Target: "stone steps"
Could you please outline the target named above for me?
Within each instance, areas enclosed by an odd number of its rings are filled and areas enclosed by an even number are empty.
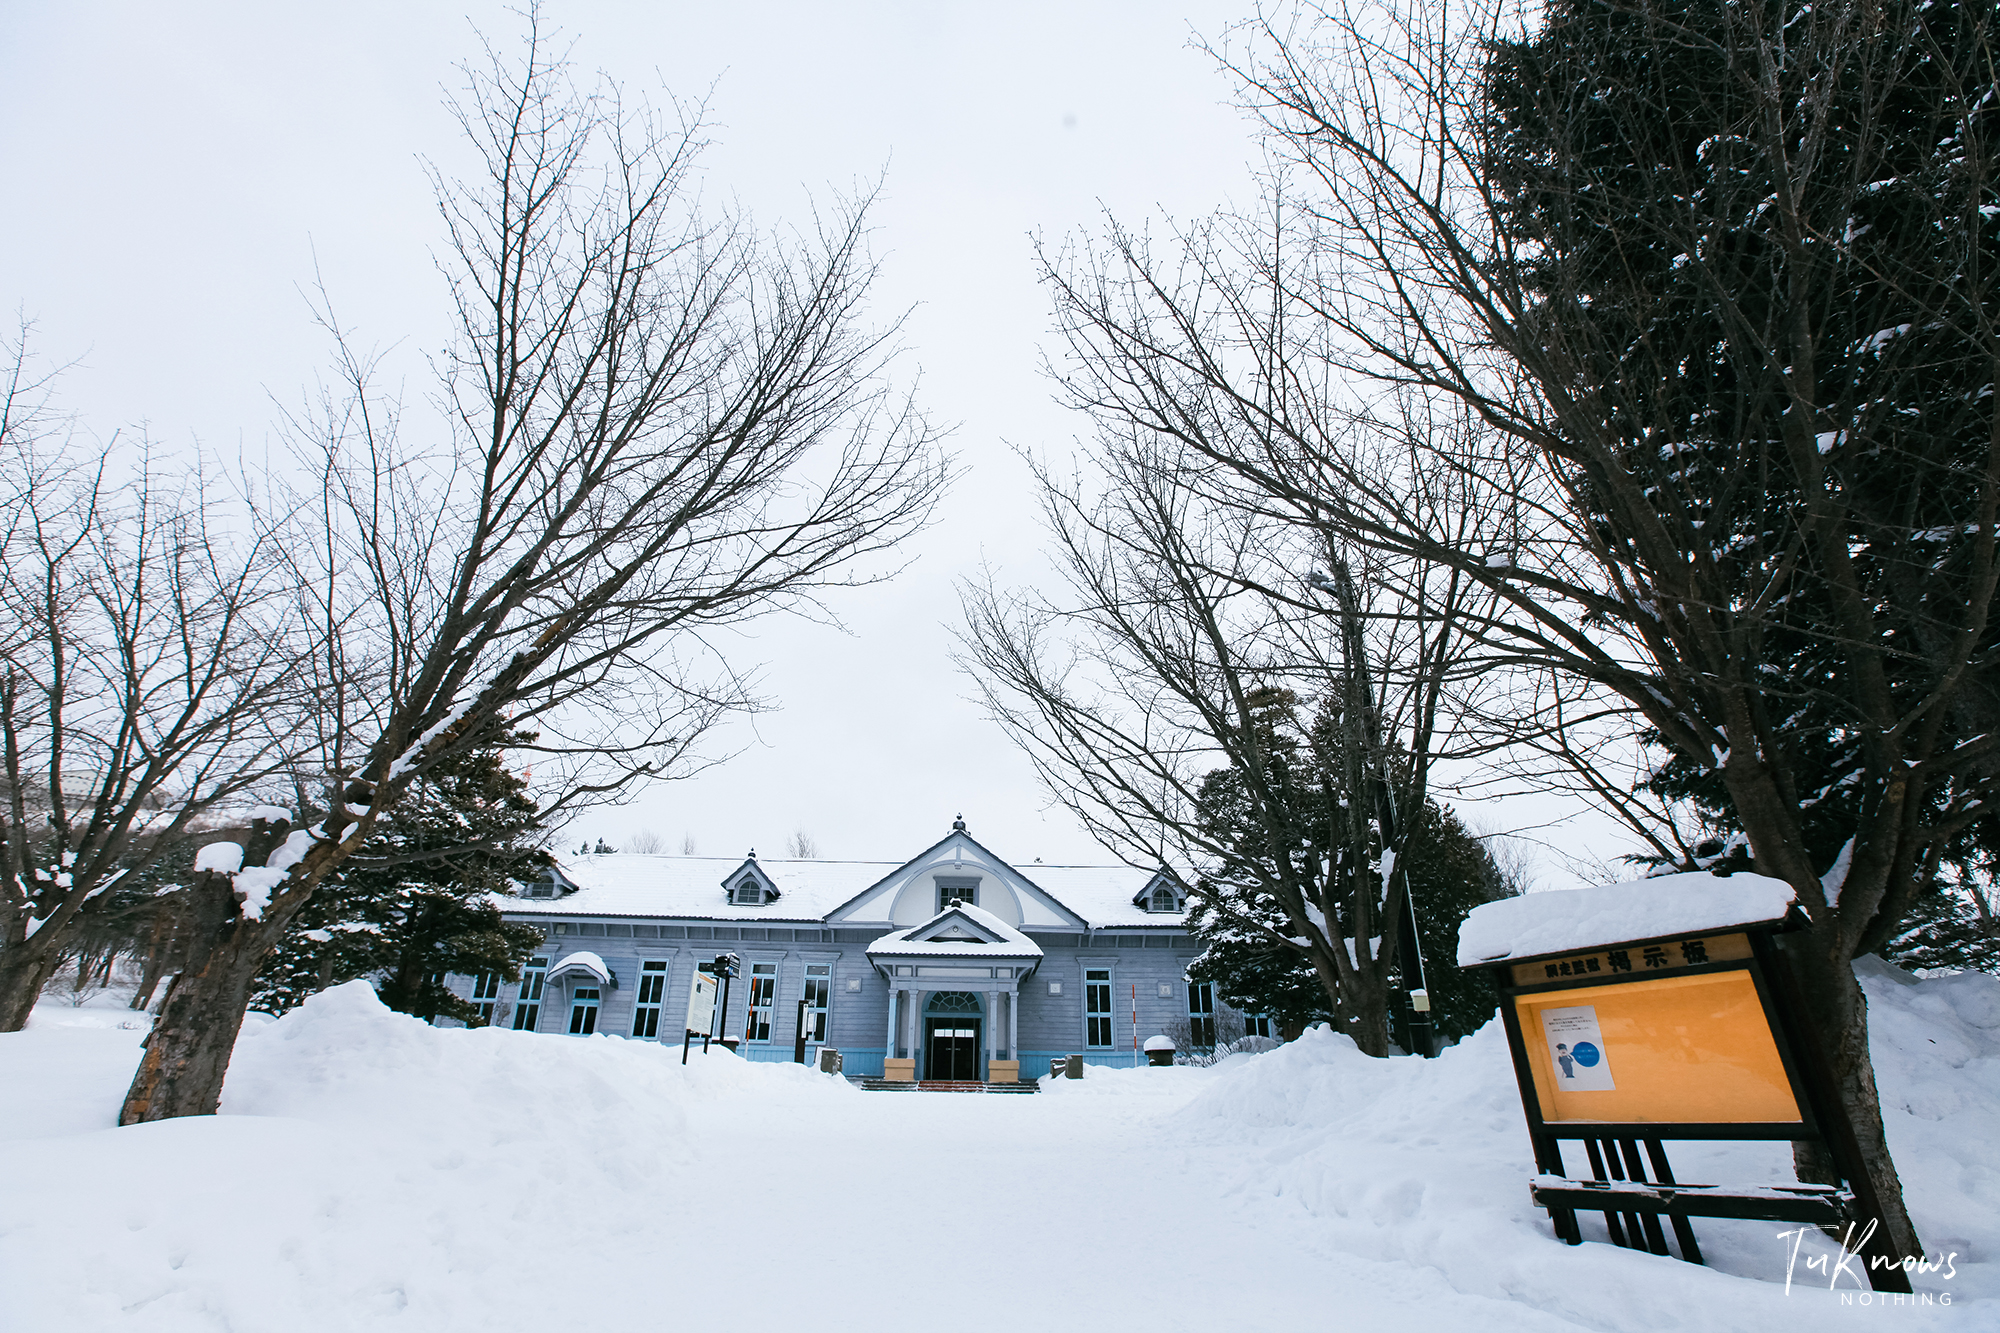
[[[853,1079],[864,1091],[918,1092],[1032,1094],[1038,1092],[1038,1084],[1031,1082],[998,1083],[967,1080],[924,1080],[916,1082],[869,1077]]]

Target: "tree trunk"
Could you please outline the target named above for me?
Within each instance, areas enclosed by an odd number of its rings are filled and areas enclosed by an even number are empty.
[[[52,975],[59,961],[57,951],[36,947],[32,939],[15,943],[0,951],[0,1032],[17,1032],[25,1027],[44,986]]]
[[[242,916],[231,875],[212,871],[202,874],[190,888],[183,932],[186,954],[183,969],[170,984],[120,1114],[121,1126],[216,1112],[229,1062],[245,1014],[249,985],[298,903],[285,913],[269,907],[260,921]],[[244,865],[263,865],[289,825],[258,822],[248,840]]]
[[[1784,956],[1805,1008],[1804,1019],[1809,1032],[1818,1038],[1819,1054],[1853,1134],[1852,1151],[1858,1155],[1882,1228],[1881,1249],[1898,1257],[1921,1256],[1922,1244],[1906,1208],[1901,1183],[1886,1141],[1879,1096],[1870,1056],[1866,997],[1831,927],[1785,939]],[[1794,1151],[1796,1173],[1803,1182],[1832,1183],[1836,1163],[1815,1144],[1798,1144]],[[1840,1133],[1839,1127],[1828,1127],[1830,1135]]]
[[[1388,988],[1382,975],[1369,975],[1369,970],[1357,969],[1345,990],[1346,1031],[1364,1055],[1387,1059],[1390,1049],[1388,1018]]]
[[[129,1125],[176,1117],[215,1114],[233,1048],[244,1017],[249,984],[264,951],[247,947],[240,937],[256,933],[239,929],[210,952],[201,966],[183,971],[170,983],[140,1065],[121,1110],[119,1124]]]

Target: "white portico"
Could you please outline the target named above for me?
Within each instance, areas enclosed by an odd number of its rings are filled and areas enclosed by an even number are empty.
[[[1032,940],[994,915],[954,897],[930,919],[916,926],[884,935],[867,948],[868,959],[889,985],[886,1077],[1012,1082],[1017,1076],[1020,984],[1040,965],[1044,953]]]

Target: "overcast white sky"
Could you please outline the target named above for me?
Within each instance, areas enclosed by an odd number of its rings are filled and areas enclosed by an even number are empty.
[[[545,12],[574,39],[573,59],[638,89],[709,98],[716,131],[704,188],[741,199],[766,226],[805,216],[809,198],[884,177],[876,223],[882,312],[913,308],[905,338],[932,414],[951,424],[963,474],[901,579],[833,602],[848,631],[769,620],[735,642],[781,710],[733,729],[722,743],[742,753],[696,780],[643,790],[627,807],[583,816],[563,840],[656,830],[674,849],[689,834],[704,855],[777,854],[792,829],[810,830],[827,857],[900,860],[941,837],[960,810],[980,840],[1018,862],[1108,860],[1046,796],[950,662],[958,580],[984,559],[1011,581],[1033,581],[1043,569],[1025,474],[1008,446],[1066,450],[1084,425],[1052,406],[1037,351],[1050,320],[1030,262],[1033,233],[1057,241],[1114,213],[1128,221],[1197,214],[1249,196],[1255,142],[1191,34],[1216,35],[1250,8],[1241,3],[895,4],[622,4],[553,0]],[[0,5],[0,303],[34,318],[41,351],[77,361],[62,396],[97,433],[142,424],[166,443],[261,450],[278,400],[293,402],[329,358],[302,291],[318,265],[343,318],[376,344],[430,345],[443,312],[430,255],[438,235],[420,156],[449,163],[458,146],[441,95],[475,45],[473,25],[511,39],[519,23],[504,6],[400,3]]]

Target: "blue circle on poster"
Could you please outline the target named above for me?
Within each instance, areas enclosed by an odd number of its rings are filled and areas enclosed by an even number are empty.
[[[1594,1044],[1587,1042],[1578,1042],[1574,1047],[1572,1053],[1577,1062],[1585,1068],[1597,1066],[1602,1054]]]

